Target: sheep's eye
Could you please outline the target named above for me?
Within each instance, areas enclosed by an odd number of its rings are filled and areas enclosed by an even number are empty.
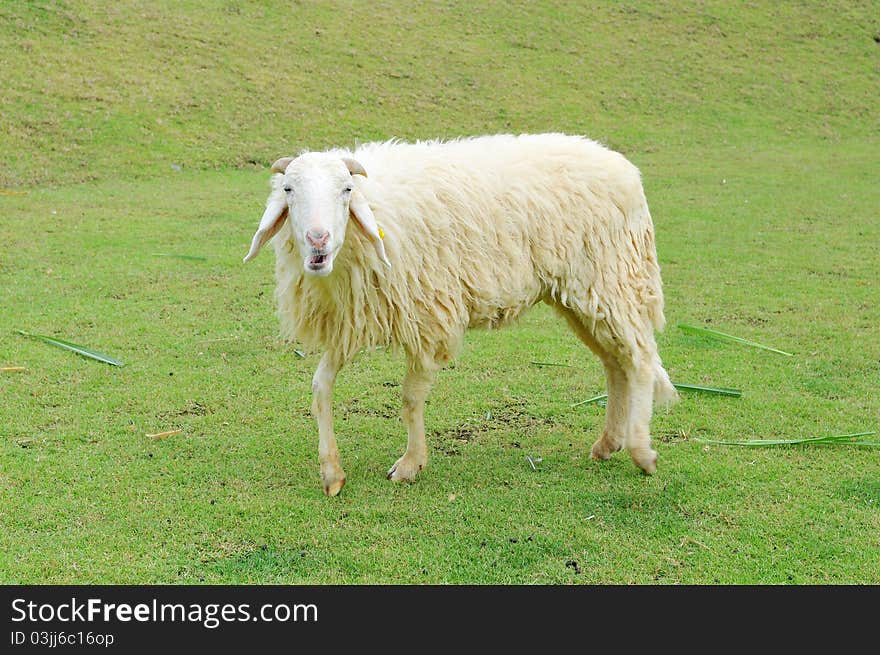
[[[353,191],[353,187],[351,186],[347,186],[343,189],[343,193],[350,193]]]
[[[288,193],[292,192],[292,187],[289,185],[285,185],[283,188],[284,192]]]

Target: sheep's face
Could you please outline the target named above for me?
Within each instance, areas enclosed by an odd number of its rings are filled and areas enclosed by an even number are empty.
[[[303,261],[304,274],[323,278],[332,272],[335,258],[342,246],[349,215],[351,195],[354,189],[353,176],[341,158],[311,153],[293,160],[287,167],[279,183],[287,204],[293,242]]]
[[[323,278],[332,272],[335,259],[343,244],[349,215],[353,217],[372,244],[380,261],[390,266],[383,244],[383,235],[365,198],[355,188],[357,176],[367,177],[363,166],[353,159],[329,153],[308,153],[296,158],[286,157],[275,162],[271,170],[277,174],[272,181],[273,190],[244,262],[248,262],[255,257],[263,245],[281,229],[285,219],[289,219],[294,249],[303,258],[304,274]]]

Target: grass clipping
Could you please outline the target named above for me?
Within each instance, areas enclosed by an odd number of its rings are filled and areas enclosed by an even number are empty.
[[[757,447],[785,445],[816,444],[847,445],[872,446],[880,446],[880,441],[870,441],[863,438],[877,434],[876,430],[856,433],[818,437],[794,439],[754,439],[738,441],[732,441],[714,440],[696,437],[694,441],[717,445]]]
[[[712,394],[736,397],[742,396],[742,390],[727,388],[718,388],[680,383],[672,383],[675,388],[679,390]],[[600,406],[605,406],[607,399],[607,394],[601,394],[585,400],[572,404],[570,408],[591,404],[596,404]]]
[[[45,342],[51,345],[74,352],[83,356],[115,366],[120,367],[125,365],[122,362],[110,356],[73,343],[42,335],[32,334],[21,330],[17,330],[18,333],[24,336]]]
[[[703,328],[684,324],[678,324],[679,329],[687,333],[694,334],[718,340],[727,341],[760,349],[791,357],[793,354],[752,341],[739,337],[707,328]]]

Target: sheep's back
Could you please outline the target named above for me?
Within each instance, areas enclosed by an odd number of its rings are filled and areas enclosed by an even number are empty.
[[[449,317],[472,326],[491,326],[508,322],[542,297],[549,296],[588,311],[600,311],[598,298],[624,280],[644,286],[650,276],[642,264],[653,257],[653,239],[645,242],[652,229],[638,170],[621,155],[589,139],[558,134],[513,136],[505,135],[441,142],[367,144],[353,153],[370,174],[363,188],[379,221],[390,235],[389,246],[404,263],[406,271],[419,271],[411,282],[463,295],[465,317]]]

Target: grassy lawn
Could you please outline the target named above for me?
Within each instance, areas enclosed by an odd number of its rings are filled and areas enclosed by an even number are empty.
[[[704,3],[682,10],[669,3],[441,3],[35,2],[0,2],[0,290],[0,367],[23,366],[25,371],[0,371],[0,583],[767,583],[771,584],[880,583],[880,448],[844,446],[725,447],[697,440],[810,437],[880,429],[880,256],[880,109],[880,14],[877,3]],[[271,255],[241,264],[265,201],[269,165],[278,155],[369,140],[528,131],[582,132],[624,152],[641,169],[656,228],[669,326],[659,337],[661,354],[674,382],[743,389],[741,399],[684,393],[680,404],[654,414],[653,436],[660,458],[657,475],[643,477],[624,453],[600,464],[588,458],[605,410],[572,404],[605,391],[601,365],[547,308],[537,307],[512,329],[471,333],[459,359],[440,374],[425,413],[432,459],[415,485],[393,485],[383,475],[406,446],[398,402],[404,357],[384,350],[364,353],[340,375],[335,396],[337,434],[348,483],[339,498],[325,499],[318,479],[316,426],[309,413],[310,383],[319,353],[299,356],[276,336]],[[111,354],[127,364],[114,368],[21,336],[18,329],[65,339]],[[685,334],[678,322],[711,327],[795,353],[787,357]],[[180,429],[162,440],[145,435]]]

